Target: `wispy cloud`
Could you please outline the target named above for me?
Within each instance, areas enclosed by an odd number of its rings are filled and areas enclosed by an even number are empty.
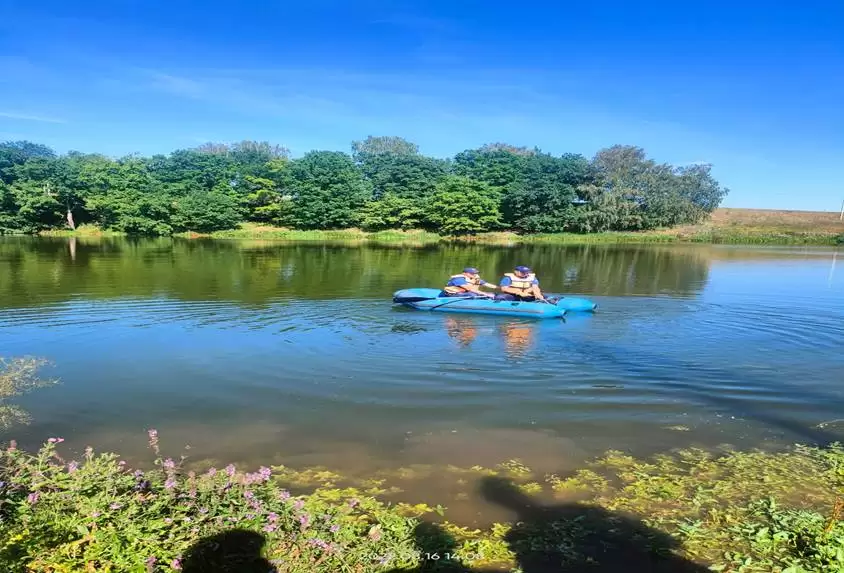
[[[4,118],[16,120],[27,121],[61,124],[68,123],[63,119],[61,119],[47,116],[35,114],[22,113],[14,112],[0,111],[0,118]]]

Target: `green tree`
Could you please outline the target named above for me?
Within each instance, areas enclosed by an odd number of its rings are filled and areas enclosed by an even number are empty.
[[[366,158],[377,155],[390,154],[388,155],[410,156],[419,154],[419,150],[418,145],[396,136],[368,136],[365,140],[352,142],[352,155],[354,160],[361,163],[366,161]]]
[[[406,230],[422,227],[425,221],[425,211],[424,204],[417,200],[399,196],[389,193],[377,200],[367,203],[361,210],[359,216],[359,224],[364,230],[375,231],[398,228]]]
[[[55,152],[47,146],[27,141],[7,141],[0,144],[0,181],[7,183],[11,183],[14,179],[13,167],[24,164],[31,159],[52,159],[56,157]]]
[[[499,197],[497,192],[485,183],[461,176],[448,176],[439,183],[428,205],[428,220],[433,227],[444,234],[453,235],[468,234],[498,229],[501,224],[501,214],[499,208]]]
[[[349,227],[354,223],[359,209],[371,198],[372,193],[371,186],[349,156],[345,153],[328,151],[315,151],[307,154],[302,158],[292,162],[290,170],[293,204],[290,221],[298,228],[307,229],[331,229]]]

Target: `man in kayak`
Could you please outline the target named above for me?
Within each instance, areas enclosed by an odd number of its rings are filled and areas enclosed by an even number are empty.
[[[527,266],[517,266],[513,273],[505,273],[499,284],[502,294],[496,296],[496,300],[523,301],[527,302],[540,301],[546,300],[539,287],[539,282],[534,273]]]
[[[499,287],[481,279],[477,268],[471,267],[466,267],[461,274],[453,275],[449,280],[441,295],[447,297],[457,297],[462,296],[466,297],[477,296],[487,297],[492,298],[492,294],[482,292],[479,287],[484,286],[495,289]]]

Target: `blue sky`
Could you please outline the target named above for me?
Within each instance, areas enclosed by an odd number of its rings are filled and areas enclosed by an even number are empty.
[[[574,152],[590,156],[600,148],[618,143],[641,145],[655,160],[675,163],[712,162],[715,176],[732,190],[724,206],[837,210],[844,198],[844,1],[807,1],[783,9],[770,2],[585,2],[407,1],[207,2],[116,0],[72,3],[0,1],[0,139],[27,139],[45,143],[60,151],[104,152],[110,155],[164,153],[208,141],[267,140],[287,146],[298,156],[311,149],[349,150],[351,141],[371,135],[401,135],[419,144],[424,153],[442,157],[492,141],[534,146],[555,154]]]

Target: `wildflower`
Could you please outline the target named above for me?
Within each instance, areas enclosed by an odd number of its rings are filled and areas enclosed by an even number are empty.
[[[54,444],[61,443],[65,441],[64,438],[54,438],[52,437],[48,439],[48,443],[52,443]]]
[[[157,560],[155,556],[150,556],[146,559],[145,563],[147,567],[148,571],[152,571],[152,569],[154,566]]]
[[[118,466],[122,469],[126,465],[126,461],[125,460],[121,460],[118,462]]]
[[[157,430],[153,429],[148,430],[149,441],[149,445],[157,455],[159,453],[158,436]]]
[[[297,499],[294,504],[294,509],[299,510],[303,508],[305,504],[303,500],[299,499]]]
[[[171,458],[167,458],[163,463],[163,467],[168,470],[171,470],[175,468],[175,463]]]
[[[330,532],[332,533],[336,533],[340,530],[340,526],[337,524],[335,524],[330,527]]]
[[[115,510],[119,509],[123,506],[119,503],[115,502],[109,505],[110,509]]]
[[[217,473],[217,469],[213,467],[208,470],[207,475],[210,477],[214,477],[216,474]]]
[[[262,528],[264,532],[270,533],[274,532],[277,528],[277,525],[271,523],[266,525]]]
[[[32,505],[33,505],[38,502],[40,495],[38,492],[32,492],[34,493],[30,493],[27,497],[27,501]]]
[[[244,493],[244,497],[249,500],[251,500],[255,497],[253,492],[249,490],[246,490]]]
[[[190,522],[192,521],[191,517],[187,516],[183,518],[184,523],[185,522]]]
[[[97,511],[95,511],[91,513],[91,517],[96,519],[97,518],[101,515],[101,513]]]
[[[349,507],[353,508],[359,504],[360,503],[358,499],[357,498],[353,498],[348,501],[348,503]]]
[[[206,508],[202,508],[199,510],[200,514],[207,514],[209,510]]]
[[[231,477],[236,473],[236,469],[234,465],[232,464],[228,464],[230,465],[226,466],[225,470],[228,476]]]
[[[182,569],[181,560],[177,558],[172,561],[170,565],[175,570],[180,570]]]
[[[289,499],[292,495],[286,490],[281,490],[280,494],[279,492],[279,497],[281,501],[285,501]]]
[[[255,518],[255,514],[249,513],[244,516],[244,518],[248,520],[251,520]]]
[[[188,493],[188,497],[191,499],[195,499],[197,495],[197,492],[195,488],[191,488]]]
[[[174,478],[170,477],[165,481],[164,487],[169,490],[175,488],[176,486],[176,481]]]
[[[167,524],[171,524],[173,521],[173,519],[168,517],[169,518],[165,518],[164,521]]]
[[[327,544],[324,540],[317,538],[313,539],[310,539],[309,542],[310,544],[320,548],[324,550],[328,549],[328,542]]]
[[[303,514],[299,516],[298,520],[301,525],[303,529],[308,527],[310,523],[310,519],[308,515],[307,514]]]
[[[270,512],[267,516],[267,520],[271,523],[276,523],[278,520],[278,515],[274,512]]]
[[[143,476],[144,474],[145,473],[141,470],[135,470],[134,474],[133,472],[134,477],[138,478]]]
[[[79,466],[78,462],[74,461],[72,461],[68,463],[67,468],[68,473],[73,473],[77,471]]]
[[[262,466],[259,470],[258,474],[260,475],[263,480],[263,481],[267,481],[270,479],[271,475],[271,471],[269,468],[265,467]]]
[[[2,489],[6,486],[6,482],[2,481],[0,481],[0,489]]]

